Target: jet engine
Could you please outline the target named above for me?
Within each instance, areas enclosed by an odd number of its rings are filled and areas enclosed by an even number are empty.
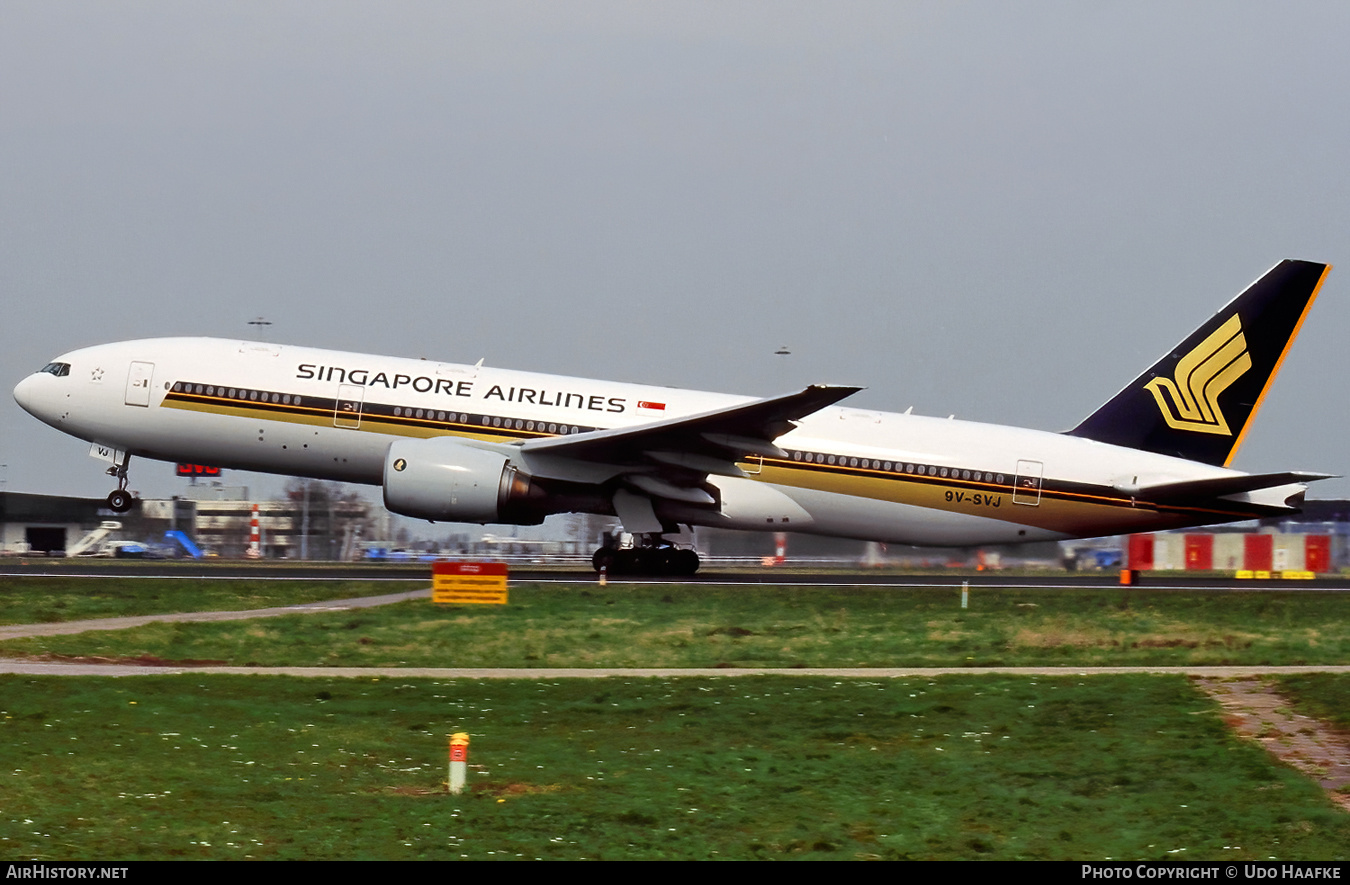
[[[539,508],[526,505],[532,490],[531,477],[514,466],[507,454],[489,449],[478,448],[452,438],[441,437],[428,439],[407,439],[394,441],[386,452],[383,475],[384,503],[391,512],[436,521],[479,523],[538,524],[544,516],[533,512]]]

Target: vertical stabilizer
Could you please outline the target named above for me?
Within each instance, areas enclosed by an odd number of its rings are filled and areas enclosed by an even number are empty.
[[[1235,454],[1331,266],[1319,263],[1287,260],[1276,265],[1219,312],[1074,429],[1070,435],[1226,467]]]

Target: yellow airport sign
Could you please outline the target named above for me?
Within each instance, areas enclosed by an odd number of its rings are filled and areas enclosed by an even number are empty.
[[[494,562],[435,562],[432,567],[433,579],[433,602],[440,604],[506,604],[508,600],[508,569],[506,563]]]

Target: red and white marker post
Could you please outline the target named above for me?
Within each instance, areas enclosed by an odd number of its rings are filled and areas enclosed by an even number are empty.
[[[458,732],[450,736],[449,743],[449,793],[457,795],[462,792],[466,777],[468,750],[470,739],[468,733]]]
[[[246,556],[251,559],[261,558],[260,529],[258,511],[258,506],[255,502],[252,507],[250,527],[250,541]]]

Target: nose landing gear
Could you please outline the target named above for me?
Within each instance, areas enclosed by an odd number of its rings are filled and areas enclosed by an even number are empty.
[[[109,494],[106,499],[109,509],[117,513],[124,513],[131,509],[134,501],[133,497],[126,487],[128,483],[128,466],[130,457],[129,453],[124,455],[120,463],[106,471],[108,475],[117,477],[118,483],[118,488]]]

